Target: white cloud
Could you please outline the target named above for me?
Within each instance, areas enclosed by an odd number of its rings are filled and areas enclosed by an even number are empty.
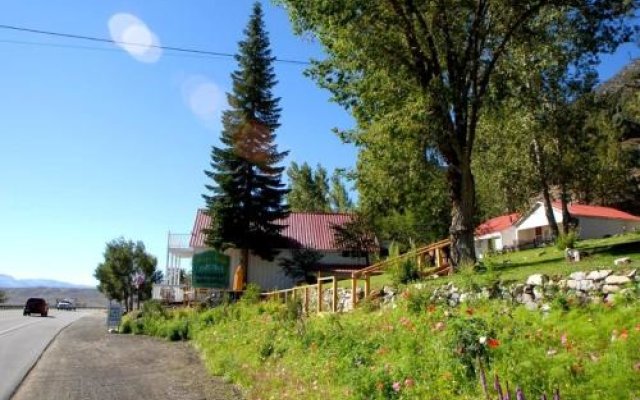
[[[126,51],[133,57],[139,61],[149,63],[156,63],[162,54],[162,49],[152,46],[159,46],[160,44],[158,37],[149,28],[144,22],[132,14],[124,13],[113,14],[108,23],[110,34],[113,41],[120,42],[116,44]]]
[[[221,111],[226,105],[225,97],[223,91],[214,83],[205,77],[198,75],[194,75],[185,79],[182,83],[181,87],[183,99],[192,112],[209,128],[215,127],[219,121]]]

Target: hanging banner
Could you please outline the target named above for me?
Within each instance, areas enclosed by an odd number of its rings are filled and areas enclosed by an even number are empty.
[[[204,252],[194,255],[192,259],[192,286],[195,288],[212,288],[225,289],[229,287],[230,257],[214,250]]]

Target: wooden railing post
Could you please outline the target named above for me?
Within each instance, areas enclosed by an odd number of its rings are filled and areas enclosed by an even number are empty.
[[[334,274],[332,282],[332,292],[333,290],[332,297],[332,311],[333,313],[337,312],[337,303],[338,299],[337,286],[337,280]]]
[[[437,270],[439,270],[441,266],[441,261],[440,248],[436,248],[435,251],[435,263]]]
[[[307,286],[305,286],[304,293],[304,310],[305,314],[308,314],[309,310],[309,287]]]
[[[357,279],[355,275],[353,273],[352,276],[352,307],[354,310],[357,304]]]
[[[322,302],[323,298],[322,291],[322,280],[318,279],[317,286],[317,311],[319,314],[322,310]]]
[[[366,300],[369,296],[370,292],[370,276],[369,274],[365,274],[365,291],[364,296]]]

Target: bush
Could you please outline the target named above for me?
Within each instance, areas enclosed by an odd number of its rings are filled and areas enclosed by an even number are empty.
[[[130,318],[128,317],[124,317],[120,325],[119,332],[124,334],[128,334],[132,333],[132,322]]]
[[[570,230],[569,232],[560,234],[560,235],[556,240],[556,246],[558,250],[564,250],[567,248],[575,248],[575,245],[578,239],[578,233],[574,230]]]
[[[390,268],[393,283],[396,285],[405,284],[417,280],[420,276],[416,260],[412,257],[407,257],[405,258],[396,260],[391,263]],[[400,252],[398,244],[394,242],[391,245],[389,249],[389,259],[400,256]]]
[[[246,287],[241,299],[244,302],[248,304],[256,304],[260,301],[261,297],[261,291],[260,286],[254,283],[249,283]]]

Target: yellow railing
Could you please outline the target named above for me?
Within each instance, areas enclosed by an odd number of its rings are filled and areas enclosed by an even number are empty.
[[[443,250],[451,245],[450,239],[445,239],[394,257],[386,259],[370,266],[353,272],[351,276],[352,300],[354,309],[358,301],[356,294],[359,279],[364,279],[364,295],[366,299],[370,294],[370,276],[382,271],[397,261],[412,257],[416,257],[419,271],[425,275],[440,274],[444,272],[449,272],[450,266],[444,262],[444,257]],[[425,255],[431,252],[434,252],[435,267],[425,270],[423,268]]]
[[[262,293],[263,298],[281,300],[285,302],[291,299],[301,299],[304,312],[308,314],[311,302],[310,295],[311,289],[316,289],[316,312],[322,312],[324,299],[323,294],[323,287],[326,282],[330,282],[332,291],[331,308],[331,312],[338,312],[338,306],[337,279],[334,275],[329,277],[318,277],[316,284],[307,285],[294,287],[292,288]]]

